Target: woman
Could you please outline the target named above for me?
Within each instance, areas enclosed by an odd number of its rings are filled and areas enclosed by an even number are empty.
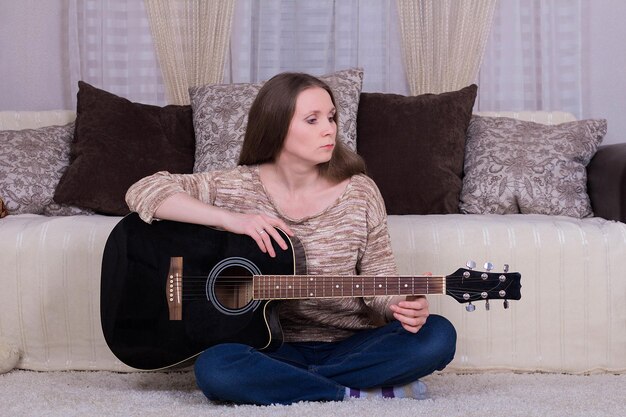
[[[282,73],[267,81],[258,93],[249,113],[248,125],[238,167],[231,170],[182,175],[161,172],[141,180],[132,186],[127,193],[128,206],[147,222],[160,218],[218,227],[234,233],[249,235],[268,256],[275,257],[277,248],[287,249],[287,245],[274,228],[279,227],[291,236],[296,234],[306,249],[308,273],[312,275],[397,275],[388,232],[384,202],[374,182],[364,174],[364,163],[358,155],[350,151],[336,138],[338,117],[332,92],[326,84],[312,76],[299,73]],[[444,368],[454,357],[456,336],[453,326],[443,317],[430,315],[425,297],[372,297],[283,301],[279,310],[285,343],[274,352],[259,351],[246,345],[231,343],[210,347],[197,358],[195,372],[198,385],[209,399],[254,404],[290,403],[306,400],[341,400],[353,397],[374,396],[423,398],[426,386],[418,378]]]

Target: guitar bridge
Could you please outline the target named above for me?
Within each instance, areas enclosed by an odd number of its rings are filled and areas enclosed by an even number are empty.
[[[171,257],[166,288],[166,296],[169,313],[169,320],[182,320],[182,299],[183,277],[183,257]]]

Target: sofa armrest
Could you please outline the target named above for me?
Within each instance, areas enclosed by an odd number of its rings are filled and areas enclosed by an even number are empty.
[[[600,147],[587,167],[587,186],[593,210],[595,215],[610,220],[616,220],[626,223],[626,143],[619,143]]]

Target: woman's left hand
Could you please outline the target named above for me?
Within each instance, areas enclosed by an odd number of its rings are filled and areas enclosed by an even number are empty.
[[[406,330],[412,333],[417,333],[425,323],[429,314],[429,304],[427,298],[423,296],[407,296],[405,300],[393,302],[389,306],[394,318],[398,320]]]

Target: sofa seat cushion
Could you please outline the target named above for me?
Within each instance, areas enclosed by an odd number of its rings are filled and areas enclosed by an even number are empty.
[[[429,296],[432,313],[441,313],[453,322],[458,332],[457,354],[448,371],[512,370],[583,373],[601,371],[626,372],[626,285],[622,265],[626,255],[626,224],[595,218],[577,219],[566,217],[538,215],[466,215],[389,216],[388,220],[394,253],[401,274],[418,274],[428,271],[438,274],[448,274],[463,266],[468,258],[477,262],[492,261],[499,270],[505,262],[522,274],[522,298],[504,311],[501,302],[492,301],[489,313],[480,302],[475,312],[469,313],[450,296]],[[4,267],[3,289],[0,293],[0,337],[18,346],[21,352],[20,368],[37,370],[96,369],[123,371],[131,370],[115,358],[106,345],[100,323],[100,275],[102,253],[109,233],[121,218],[100,215],[63,217],[48,217],[27,214],[8,216],[0,221],[0,264]]]
[[[495,264],[495,271],[502,270],[504,264],[521,273],[521,301],[510,301],[510,309],[504,310],[500,301],[490,301],[491,311],[485,311],[484,302],[476,303],[476,311],[469,313],[450,296],[429,296],[431,312],[442,314],[453,322],[458,332],[457,355],[448,370],[507,370],[581,373],[603,371],[626,372],[626,281],[624,277],[623,261],[626,257],[626,224],[597,218],[576,219],[571,217],[530,214],[496,215],[452,215],[390,216],[388,220],[393,247],[400,274],[410,274],[430,271],[434,274],[449,274],[464,266],[468,259],[476,261],[479,269],[487,260]]]

